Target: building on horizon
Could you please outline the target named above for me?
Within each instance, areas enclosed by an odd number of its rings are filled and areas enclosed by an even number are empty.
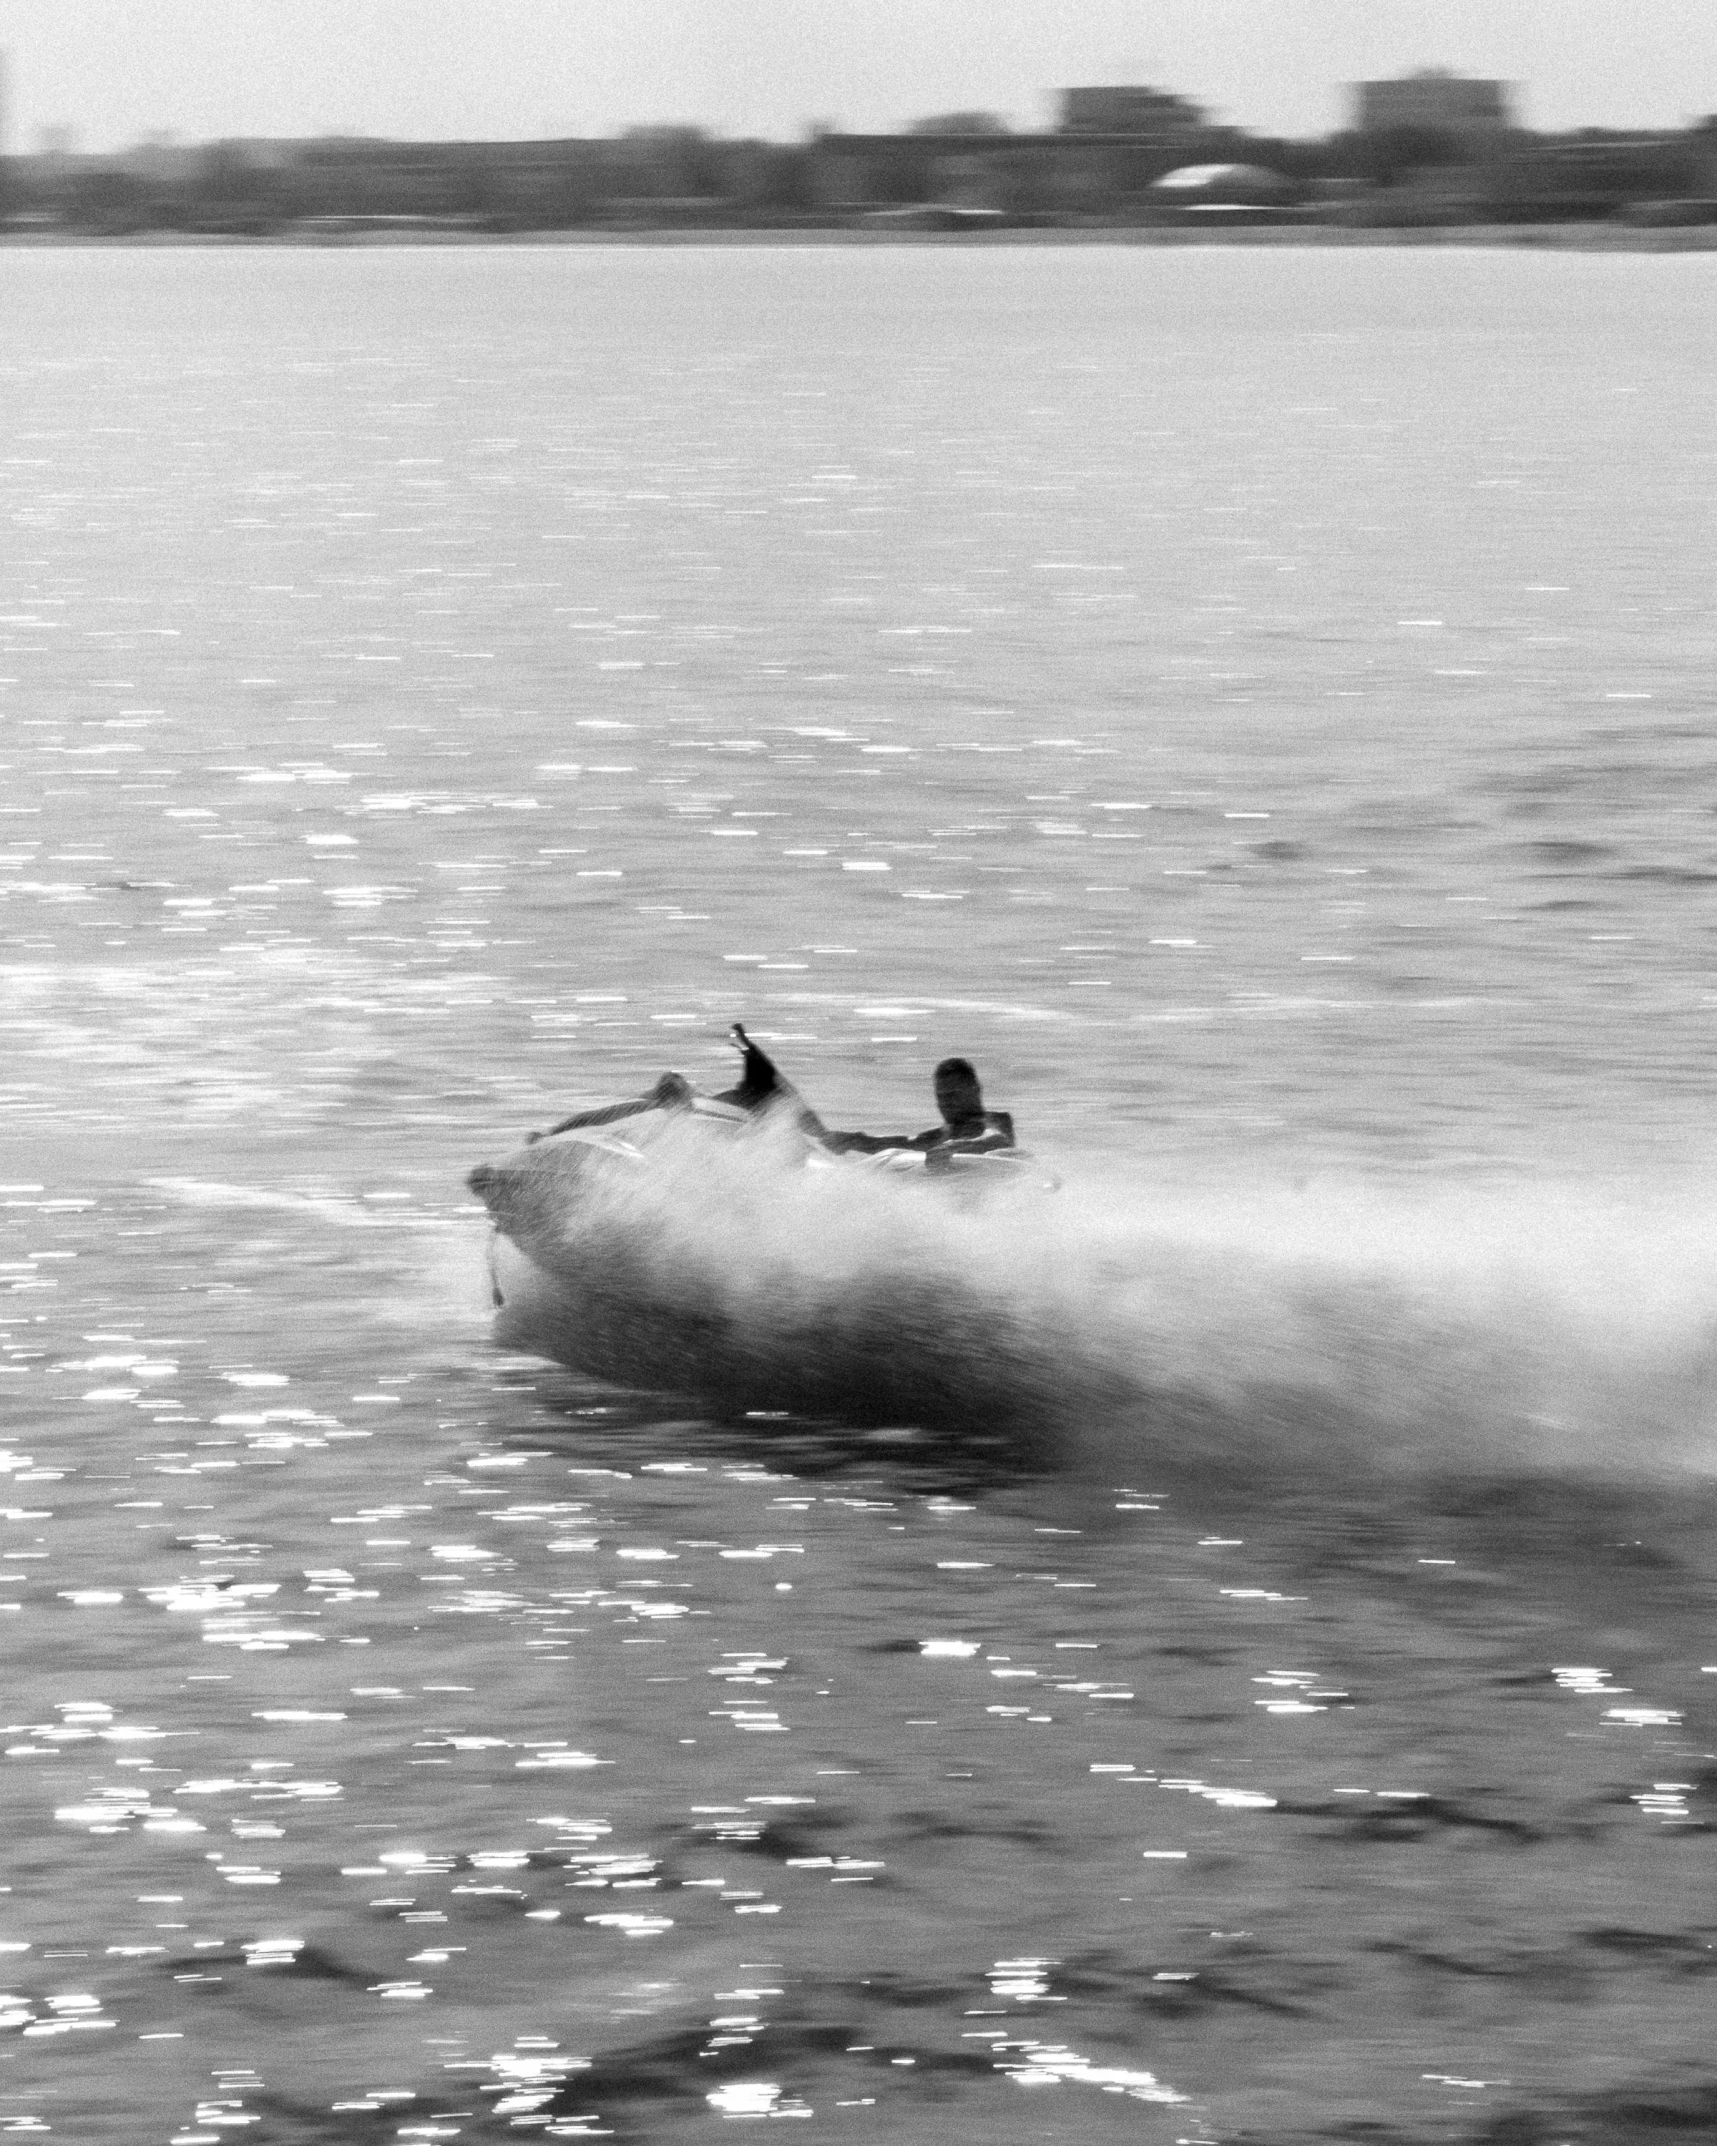
[[[1508,94],[1514,86],[1500,81],[1465,77],[1441,67],[1420,69],[1405,77],[1352,84],[1355,101],[1354,127],[1363,134],[1404,127],[1429,128],[1460,134],[1503,132],[1515,125]]]
[[[875,212],[919,205],[1013,217],[1103,214],[1119,206],[1147,204],[1154,183],[1170,170],[1189,163],[1231,160],[1238,156],[1240,139],[1231,130],[1177,127],[1164,133],[1071,131],[997,136],[827,134],[809,145],[809,198],[821,209],[847,213]]]
[[[155,185],[181,183],[194,177],[205,162],[207,152],[202,144],[182,144],[171,130],[155,130],[146,134],[137,142],[111,156],[108,161],[113,168]]]
[[[1202,108],[1178,94],[1149,85],[1073,87],[1061,90],[1057,131],[1064,133],[1144,136],[1152,138],[1201,130],[1210,123]]]

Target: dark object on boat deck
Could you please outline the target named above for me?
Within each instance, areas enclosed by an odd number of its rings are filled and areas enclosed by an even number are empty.
[[[791,1091],[771,1059],[746,1033],[742,1025],[736,1022],[730,1029],[729,1040],[742,1055],[742,1078],[735,1086],[716,1095],[715,1100],[732,1104],[749,1111],[759,1109],[773,1097]]]
[[[736,1021],[729,1030],[729,1041],[742,1055],[742,1077],[734,1087],[717,1093],[711,1100],[755,1113],[783,1101],[792,1107],[799,1130],[820,1145],[829,1143],[828,1130],[795,1089],[781,1074],[770,1057]]]

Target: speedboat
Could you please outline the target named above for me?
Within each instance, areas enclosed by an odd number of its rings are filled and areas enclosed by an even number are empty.
[[[903,1148],[847,1154],[744,1032],[745,1079],[721,1096],[698,1096],[672,1075],[639,1102],[582,1113],[469,1176],[492,1221],[489,1261],[497,1343],[619,1385],[694,1395],[729,1413],[770,1412],[947,1428],[1000,1423],[1021,1390],[1009,1329],[976,1273],[995,1262],[994,1224],[1021,1202],[1037,1202],[1056,1182],[1015,1148],[941,1155]]]

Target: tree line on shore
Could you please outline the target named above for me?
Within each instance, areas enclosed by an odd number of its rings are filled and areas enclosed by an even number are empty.
[[[1239,167],[1258,176],[1252,196],[1220,200],[1227,212],[1378,223],[1578,221],[1621,216],[1638,221],[1717,221],[1717,117],[1677,132],[1536,134],[1512,128],[1482,133],[1407,125],[1296,141],[1207,126],[1154,136],[1012,134],[984,114],[955,114],[895,136],[819,133],[797,144],[723,140],[692,126],[637,128],[607,140],[400,143],[359,138],[147,146],[107,158],[54,155],[0,159],[0,221],[15,230],[120,236],[179,231],[251,236],[369,224],[411,223],[503,231],[646,227],[828,227],[931,205],[1000,223],[1082,224],[1176,219],[1213,205],[1195,190],[1177,197],[1158,187],[1167,173],[1190,166]]]

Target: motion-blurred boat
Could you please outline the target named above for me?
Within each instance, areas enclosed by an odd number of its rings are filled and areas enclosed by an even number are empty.
[[[1055,1182],[1016,1151],[935,1156],[897,1149],[873,1155],[831,1154],[803,1132],[799,1100],[784,1082],[758,1106],[670,1091],[669,1103],[543,1135],[468,1178],[492,1218],[489,1258],[497,1343],[621,1385],[694,1394],[729,1412],[772,1411],[950,1428],[1006,1416],[1020,1386],[999,1312],[972,1281],[960,1251],[987,1214],[1041,1197]]]

